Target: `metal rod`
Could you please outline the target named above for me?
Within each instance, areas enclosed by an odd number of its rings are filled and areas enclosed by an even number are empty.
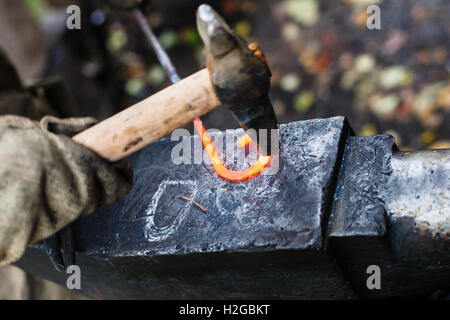
[[[133,8],[132,12],[137,21],[145,35],[151,44],[156,53],[158,59],[160,63],[166,72],[171,82],[175,83],[181,80],[168,55],[159,42],[157,38],[153,32],[146,18],[140,9],[136,8]]]

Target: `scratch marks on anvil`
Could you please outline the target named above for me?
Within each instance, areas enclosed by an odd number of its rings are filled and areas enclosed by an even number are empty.
[[[168,179],[161,182],[145,212],[146,223],[145,227],[146,231],[145,237],[150,241],[162,241],[174,233],[175,233],[186,217],[186,216],[192,203],[188,201],[177,214],[172,223],[166,226],[160,227],[155,224],[155,217],[160,200],[167,187],[171,185],[176,186],[192,186],[192,191],[189,197],[193,200],[197,193],[197,182],[190,180],[178,181],[168,180]]]

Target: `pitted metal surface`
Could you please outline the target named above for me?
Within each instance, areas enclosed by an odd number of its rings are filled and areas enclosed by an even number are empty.
[[[383,195],[386,187],[386,182],[392,173],[391,163],[392,151],[396,149],[393,137],[388,135],[379,135],[368,137],[349,137],[346,148],[339,179],[336,195],[337,200],[332,211],[330,222],[330,236],[337,237],[350,235],[354,236],[382,236],[386,233],[385,212]]]
[[[417,233],[426,234],[434,238],[448,239],[450,235],[450,217],[449,212],[450,196],[449,192],[450,188],[450,150],[437,150],[429,152],[418,151],[416,152],[401,152],[394,154],[391,162],[393,173],[388,183],[389,187],[385,201],[389,219],[393,225],[397,219],[408,218],[413,222]]]
[[[401,152],[396,148],[392,137],[384,135],[369,137],[350,137],[347,144],[330,221],[330,244],[347,276],[358,293],[366,297],[383,297],[419,294],[436,289],[445,289],[450,287],[450,200],[450,173],[449,150]],[[371,264],[381,268],[381,290],[369,290],[365,282],[368,276],[367,269]]]

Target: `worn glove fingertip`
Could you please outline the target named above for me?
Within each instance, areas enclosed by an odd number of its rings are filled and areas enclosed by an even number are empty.
[[[71,137],[81,132],[98,123],[96,119],[91,117],[71,118],[60,119],[56,117],[52,116],[46,116],[41,119],[40,123],[41,127],[44,131],[49,132],[56,134],[63,134],[67,136]]]
[[[113,183],[116,185],[112,188],[114,191],[107,199],[108,204],[113,203],[123,198],[132,188],[134,183],[133,170],[127,162],[123,161],[119,161],[112,164],[115,173],[115,177]]]

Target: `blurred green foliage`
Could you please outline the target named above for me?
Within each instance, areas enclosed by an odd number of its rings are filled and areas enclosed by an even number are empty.
[[[25,3],[32,15],[40,19],[44,16],[47,9],[45,3],[41,0],[25,0]]]

